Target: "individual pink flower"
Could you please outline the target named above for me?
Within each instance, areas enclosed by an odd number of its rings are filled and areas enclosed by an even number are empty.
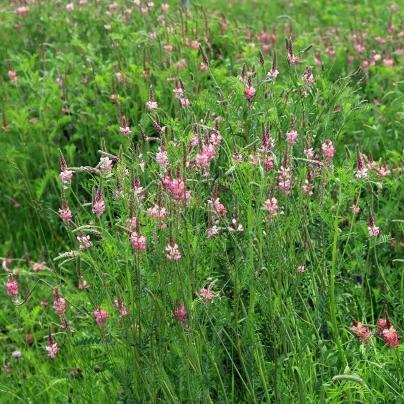
[[[357,151],[357,171],[355,175],[355,178],[368,178],[368,170],[369,169],[365,168],[362,157],[359,151]]]
[[[286,137],[287,141],[290,145],[294,145],[296,144],[296,140],[298,136],[298,134],[295,130],[291,130],[291,131],[286,133]]]
[[[80,234],[81,235],[77,236],[77,240],[79,241],[80,245],[79,247],[80,251],[90,248],[94,245],[92,243],[90,240],[90,235],[84,236],[86,235]]]
[[[389,325],[387,320],[383,318],[380,318],[377,323],[378,327],[379,327],[383,330],[390,327],[389,326]]]
[[[312,159],[314,155],[314,151],[313,148],[308,148],[310,149],[304,149],[304,153],[307,159]]]
[[[124,316],[128,315],[127,309],[122,301],[123,300],[117,299],[114,300],[114,305],[120,312],[121,314],[117,317],[122,318],[120,317]]]
[[[272,78],[274,81],[279,74],[279,72],[276,68],[275,70],[271,69],[267,74],[268,79],[269,78]]]
[[[169,4],[167,3],[163,3],[161,6],[162,12],[164,12],[168,11],[169,7]]]
[[[108,171],[112,170],[113,166],[113,160],[109,159],[109,157],[101,157],[100,160],[100,167],[99,167],[101,171]]]
[[[204,299],[204,303],[207,304],[212,301],[213,302],[214,293],[211,289],[210,291],[210,287],[209,285],[208,289],[204,288],[203,287],[200,291],[200,297],[203,297]]]
[[[98,326],[104,324],[105,320],[109,317],[108,313],[99,306],[97,306],[94,312],[93,312],[95,320]]]
[[[392,59],[383,59],[383,65],[390,68],[393,67],[394,63],[394,60]]]
[[[185,324],[187,317],[187,311],[184,305],[180,303],[178,303],[178,307],[175,309],[174,309],[173,313],[176,321],[181,324]]]
[[[99,219],[105,210],[105,204],[102,195],[102,190],[103,189],[99,188],[96,195],[95,195],[93,204],[92,211],[97,217]]]
[[[73,172],[68,170],[64,170],[66,171],[61,172],[59,176],[63,183],[66,184],[71,184],[71,179],[73,175]]]
[[[201,64],[199,68],[199,71],[203,72],[208,70],[209,68],[205,63],[201,62]]]
[[[72,213],[67,205],[63,208],[65,209],[59,209],[58,213],[59,213],[60,218],[62,219],[65,224],[68,224],[70,219],[73,217]]]
[[[132,133],[128,125],[127,120],[125,116],[122,116],[121,121],[120,133],[125,134],[123,135],[128,135]],[[119,77],[121,77],[120,75]]]
[[[34,272],[38,272],[44,268],[46,264],[47,263],[43,262],[37,263],[37,262],[33,264],[33,270]]]
[[[9,69],[8,74],[9,78],[13,81],[14,84],[17,84],[17,72],[10,70]]]
[[[164,168],[167,167],[169,161],[168,158],[168,154],[164,147],[162,146],[161,145],[158,149],[158,151],[156,154],[156,162],[161,166]]]
[[[208,228],[207,232],[207,236],[205,237],[208,239],[213,237],[219,234],[219,230],[217,226],[216,225],[212,225],[212,226]]]
[[[207,205],[211,208],[218,214],[222,216],[226,215],[227,213],[227,211],[223,204],[220,203],[220,199],[218,198],[213,198],[212,196],[212,199],[208,200]]]
[[[378,172],[377,174],[379,178],[381,178],[390,175],[391,173],[390,169],[388,168],[386,164],[379,166]]]
[[[57,295],[54,300],[52,308],[55,310],[55,314],[59,316],[65,314],[66,308],[66,304],[65,299]]]
[[[72,12],[74,9],[74,5],[73,3],[69,3],[66,7],[66,9],[68,12]]]
[[[335,149],[333,145],[331,140],[327,139],[323,144],[322,146],[322,150],[324,155],[324,157],[326,160],[330,160],[334,157],[335,151]]]
[[[310,196],[314,195],[313,194],[314,185],[310,184],[311,177],[310,179],[309,175],[305,180],[305,182],[303,186],[302,187],[302,191]]]
[[[181,105],[183,107],[189,106],[190,104],[190,103],[189,99],[183,97],[183,98],[180,99]]]
[[[23,6],[22,7],[18,7],[16,10],[16,15],[20,15],[22,16],[30,12],[30,11],[29,7]]]
[[[172,52],[173,48],[173,46],[168,44],[169,45],[165,45],[164,48],[167,52]]]
[[[274,197],[269,197],[264,203],[264,208],[267,209],[271,216],[277,216],[277,212],[278,208],[279,208],[277,199]]]
[[[12,353],[12,357],[15,358],[20,358],[22,356],[21,352],[17,350],[18,351],[13,351]]]
[[[305,266],[301,265],[297,268],[296,273],[296,274],[300,274],[304,272],[305,272]]]
[[[79,290],[87,289],[91,287],[90,286],[86,280],[81,276],[79,276],[79,282],[78,286]]]
[[[137,231],[133,231],[130,235],[130,238],[133,249],[137,252],[143,252],[146,248],[146,239],[141,233]]]
[[[152,111],[157,109],[158,107],[158,103],[153,101],[149,101],[147,102],[146,103],[146,107],[150,110]]]
[[[291,186],[290,180],[291,178],[290,172],[290,168],[288,167],[281,166],[279,170],[278,171],[277,170],[279,183],[278,184],[279,189],[286,194],[288,194],[290,190]]]
[[[360,212],[360,208],[358,204],[357,203],[357,197],[354,197],[353,205],[350,208],[352,212],[354,215],[359,213]]]
[[[10,276],[7,281],[6,284],[6,288],[8,292],[9,297],[13,298],[17,296],[18,294],[18,282],[12,277],[14,276]]]
[[[181,254],[178,250],[178,245],[172,240],[171,239],[165,250],[167,253],[166,258],[169,260],[173,260],[177,261],[181,258]]]
[[[60,349],[60,348],[57,343],[54,342],[52,338],[51,334],[49,334],[48,341],[48,346],[46,347],[46,351],[49,353],[47,354],[50,358],[54,359],[57,353]]]
[[[399,341],[398,337],[398,333],[392,325],[388,328],[383,329],[382,334],[383,337],[388,348],[389,347],[393,347],[398,348]]]
[[[380,232],[379,227],[376,227],[374,221],[373,217],[370,212],[369,215],[369,224],[368,229],[369,237],[376,237],[378,236]]]
[[[252,85],[248,85],[248,83],[245,87],[245,96],[246,100],[250,100],[256,94],[256,90]]]
[[[167,225],[164,221],[168,213],[166,209],[158,204],[157,204],[152,208],[147,209],[148,216],[151,218],[155,218],[157,219],[157,223],[161,228],[165,228],[168,226]]]
[[[369,343],[369,338],[370,340],[371,334],[367,331],[366,327],[360,322],[354,321],[353,322],[352,330],[355,335],[357,338],[359,340],[367,344]]]

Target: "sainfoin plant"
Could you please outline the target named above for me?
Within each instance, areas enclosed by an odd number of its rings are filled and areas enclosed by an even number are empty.
[[[167,3],[137,2],[120,13],[118,5],[102,3],[108,22],[100,28],[113,44],[107,50],[117,55],[115,62],[95,73],[96,53],[84,62],[94,76],[86,98],[70,90],[69,79],[78,83],[77,66],[56,77],[52,91],[61,91],[65,118],[73,116],[80,128],[99,128],[101,133],[79,141],[77,149],[51,143],[54,167],[52,192],[59,205],[49,209],[49,223],[57,223],[59,248],[34,263],[27,258],[3,257],[4,299],[12,303],[14,317],[23,318],[24,334],[5,360],[2,381],[21,376],[21,385],[10,397],[29,402],[60,400],[91,402],[277,402],[390,402],[401,394],[404,382],[399,362],[401,354],[403,284],[391,272],[398,267],[403,222],[400,218],[403,160],[393,149],[388,161],[374,158],[350,131],[370,109],[363,90],[364,73],[356,69],[333,80],[332,72],[314,61],[308,45],[287,31],[286,47],[277,43],[276,30],[259,34],[262,51],[246,44],[242,57],[225,47],[226,15],[220,17],[220,39],[210,38],[208,18],[198,9],[180,11],[180,19]],[[132,17],[143,23],[151,53],[142,43],[143,65],[134,65],[125,44],[114,31],[118,22],[124,34]],[[82,1],[63,6],[67,25],[79,29],[86,9],[94,6]],[[15,62],[7,74],[12,86],[22,86],[23,77],[14,72]],[[90,106],[109,112],[100,129]],[[75,39],[82,55],[92,51]]]

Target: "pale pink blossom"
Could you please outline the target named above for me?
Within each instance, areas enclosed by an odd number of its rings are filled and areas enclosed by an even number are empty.
[[[164,48],[167,52],[172,52],[173,48],[173,46],[171,45],[165,45]]]
[[[46,264],[47,263],[43,262],[37,263],[37,262],[33,264],[33,270],[34,272],[38,272],[44,268]]]
[[[162,146],[157,149],[159,150],[156,154],[156,162],[164,168],[168,165],[169,160],[168,159],[168,154],[166,150]]]
[[[271,69],[267,74],[267,78],[271,78],[271,79],[275,80],[278,75],[279,75],[279,71],[276,69]]]
[[[365,326],[360,322],[358,322],[354,321],[353,323],[352,330],[357,339],[367,344],[369,343],[369,338],[370,340],[371,335],[367,330]]]
[[[390,68],[393,67],[394,63],[394,60],[392,59],[383,59],[383,65]]]
[[[9,78],[13,81],[14,84],[17,84],[17,72],[10,70],[9,69],[8,74]]]
[[[120,317],[124,316],[128,315],[127,309],[121,299],[115,299],[114,302],[114,306],[120,311],[120,315],[117,317],[122,318]]]
[[[218,214],[222,216],[226,215],[227,213],[227,211],[223,204],[220,203],[220,199],[218,198],[211,198],[213,199],[208,200],[207,205],[211,208]]]
[[[113,161],[107,157],[101,157],[100,160],[101,165],[100,166],[100,170],[103,171],[110,171],[113,167]]]
[[[136,231],[134,231],[130,234],[130,238],[133,249],[137,252],[143,252],[146,248],[146,239],[140,232],[140,230]]]
[[[73,217],[71,216],[73,216],[71,211],[67,205],[66,205],[62,208],[64,209],[59,209],[58,213],[59,213],[60,218],[62,219],[65,224],[68,224],[70,219]]]
[[[46,351],[49,353],[47,354],[50,358],[54,359],[57,353],[60,349],[57,343],[51,343],[53,344],[49,344],[46,348]]]
[[[68,12],[72,12],[74,9],[74,5],[73,3],[69,3],[66,7],[66,9]]]
[[[219,230],[217,226],[216,225],[212,225],[214,226],[208,228],[207,233],[207,234],[206,238],[208,239],[215,236],[219,234]]]
[[[335,151],[335,149],[333,145],[331,140],[327,139],[323,144],[322,146],[322,150],[324,155],[324,157],[326,160],[330,160],[334,157]]]
[[[265,201],[264,204],[264,208],[267,209],[271,216],[277,216],[277,212],[278,208],[279,208],[277,199],[275,197],[271,197]]]
[[[157,109],[158,107],[158,103],[153,101],[149,101],[147,102],[146,103],[146,107],[150,110],[152,111]]]
[[[291,131],[286,133],[286,136],[285,134],[288,143],[292,145],[294,145],[296,144],[296,140],[298,136],[298,133],[294,130]]]
[[[288,194],[291,187],[290,178],[291,180],[290,169],[291,168],[287,167],[281,166],[279,170],[277,171],[278,175],[278,179],[279,181],[278,186],[281,191],[287,194]]]
[[[53,304],[52,308],[55,310],[55,314],[59,316],[63,315],[65,313],[66,309],[66,304],[65,299],[57,295],[53,303]]]
[[[296,274],[300,274],[305,272],[305,266],[301,265],[297,268],[296,273]]]
[[[20,15],[22,16],[30,12],[30,11],[29,7],[23,6],[22,7],[18,7],[16,10],[16,15]]]
[[[99,219],[105,210],[105,203],[102,196],[102,191],[100,187],[95,197],[94,198],[93,206],[92,207],[92,211],[97,217]]]
[[[73,175],[73,172],[68,170],[64,170],[66,171],[61,172],[59,176],[63,183],[66,184],[71,184],[71,179]]]
[[[164,12],[168,11],[169,7],[168,3],[163,3],[161,6],[162,12]]]
[[[245,88],[245,96],[246,100],[250,100],[256,93],[256,89],[251,85],[246,85]]]
[[[166,245],[165,251],[167,252],[166,257],[169,260],[173,260],[177,261],[181,258],[181,254],[178,250],[178,246],[175,242],[171,240],[167,246]]]
[[[190,105],[190,101],[186,98],[181,98],[181,106],[184,107],[188,106]]]
[[[79,240],[80,245],[79,247],[80,251],[90,248],[94,245],[92,243],[90,240],[90,235],[84,236],[86,235],[81,235],[77,236],[77,238],[78,242]]]
[[[192,40],[191,46],[194,50],[198,50],[199,49],[199,45],[200,45],[198,41],[194,40],[193,42]]]
[[[389,347],[393,347],[398,348],[399,341],[398,336],[398,334],[394,327],[391,325],[389,328],[385,328],[382,332],[383,337],[388,348]]]
[[[312,159],[314,155],[314,151],[313,148],[308,148],[310,149],[304,149],[304,153],[307,159]]]

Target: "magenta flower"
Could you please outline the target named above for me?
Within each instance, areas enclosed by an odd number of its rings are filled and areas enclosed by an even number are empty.
[[[66,205],[65,209],[59,209],[58,213],[59,213],[60,218],[62,219],[65,224],[68,224],[70,219],[73,217],[72,213],[67,205]]]
[[[58,295],[56,295],[52,308],[55,310],[55,314],[59,316],[65,314],[66,308],[66,304],[65,299],[61,297]]]
[[[8,292],[9,297],[13,298],[14,297],[18,295],[18,282],[12,277],[14,276],[10,276],[7,281],[6,284],[6,288]]]
[[[354,321],[353,322],[352,330],[355,335],[357,338],[359,340],[367,344],[369,343],[369,338],[370,340],[371,334],[367,331],[366,327],[360,322]]]
[[[48,356],[54,359],[57,353],[60,349],[57,343],[54,342],[51,334],[49,330],[48,341],[48,346],[46,347],[47,353],[48,351]]]
[[[72,171],[66,170],[64,171],[62,171],[59,176],[63,183],[66,184],[70,185],[71,183],[71,179],[73,175]]]
[[[97,306],[95,311],[93,312],[95,320],[98,326],[104,324],[105,320],[109,317],[108,313],[99,306]]]
[[[187,316],[187,311],[184,305],[180,303],[178,304],[178,308],[173,311],[174,316],[177,322],[183,324],[186,322]]]
[[[48,356],[54,359],[57,353],[60,349],[57,343],[53,343],[53,344],[47,346],[46,349],[48,353]]]
[[[394,327],[391,325],[389,328],[385,328],[382,332],[383,337],[388,348],[389,347],[393,347],[398,348],[399,341],[398,336],[398,334]]]
[[[130,236],[132,246],[136,252],[141,252],[145,250],[146,248],[146,239],[141,233],[137,231],[133,231]]]
[[[103,171],[110,171],[113,167],[113,161],[107,157],[101,157],[100,162],[100,170]]]
[[[335,152],[335,148],[334,148],[331,140],[328,139],[323,143],[322,148],[323,153],[326,160],[331,160],[334,156]]]
[[[250,100],[256,93],[256,89],[251,85],[246,85],[245,88],[245,96],[246,100]]]

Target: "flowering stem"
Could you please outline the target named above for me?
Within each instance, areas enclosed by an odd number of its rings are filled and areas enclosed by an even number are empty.
[[[332,264],[330,282],[330,309],[331,321],[333,332],[336,342],[342,366],[346,363],[344,353],[342,347],[340,338],[338,330],[337,319],[336,307],[335,296],[335,278],[337,270],[336,268],[337,246],[339,231],[338,223],[340,207],[341,207],[341,200],[337,206],[337,210],[335,214],[334,225],[334,234],[332,254]]]

